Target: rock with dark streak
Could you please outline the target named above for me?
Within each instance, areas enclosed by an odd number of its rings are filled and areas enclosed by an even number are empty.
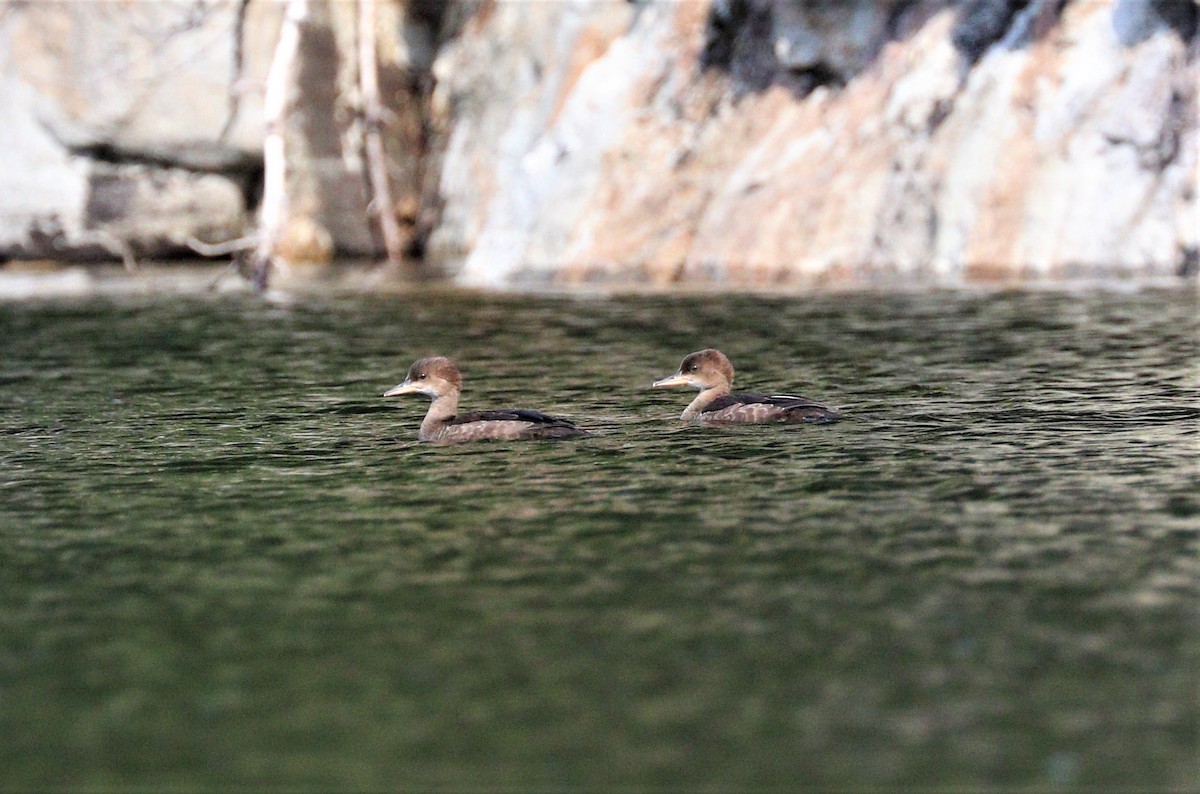
[[[702,68],[726,71],[739,91],[762,91],[773,85],[784,85],[801,97],[819,85],[841,85],[867,67],[887,39],[895,19],[905,10],[917,5],[916,0],[853,0],[832,4],[818,0],[714,0],[708,14],[700,60]]]
[[[865,5],[730,1],[711,4],[646,4],[625,31],[593,48],[584,37],[558,36],[555,49],[517,35],[502,5],[454,42],[454,61],[438,61],[450,139],[441,184],[455,186],[434,239],[453,229],[461,259],[446,264],[464,282],[482,285],[636,279],[653,283],[834,284],[1070,278],[1085,275],[1168,275],[1179,271],[1180,252],[1196,247],[1199,62],[1188,53],[1192,42],[1167,28],[1135,45],[1121,44],[1113,34],[1112,5],[1048,0],[958,3],[927,2]],[[529,48],[506,47],[503,64],[540,63],[543,75],[526,86],[482,68],[493,41],[530,41]],[[837,75],[797,93],[782,75],[820,68]],[[747,41],[772,48],[776,71],[767,80],[765,61],[750,59]],[[503,85],[495,102],[487,100],[493,80]]]
[[[1003,38],[1012,23],[1014,16],[1028,4],[1029,0],[964,0],[959,13],[959,18],[952,35],[953,43],[969,62],[977,61],[987,49]]]

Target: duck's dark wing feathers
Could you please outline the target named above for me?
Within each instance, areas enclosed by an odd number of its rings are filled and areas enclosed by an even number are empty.
[[[559,426],[575,426],[570,421],[532,410],[522,409],[501,409],[495,410],[477,411],[458,415],[449,421],[450,424],[462,424],[483,421],[521,421],[538,425]]]
[[[836,421],[841,418],[840,414],[819,403],[805,397],[793,395],[767,395],[755,393],[742,393],[729,395],[718,398],[703,408],[703,414],[710,414],[744,405],[749,409],[755,406],[770,406],[773,412],[768,409],[768,414],[777,417],[776,421],[798,421],[823,423]]]
[[[705,412],[714,412],[737,405],[760,404],[774,405],[784,409],[806,407],[822,408],[828,410],[825,406],[810,399],[801,396],[787,395],[767,395],[755,393],[743,393],[727,395],[716,399],[703,408]]]
[[[448,425],[460,425],[478,422],[525,422],[532,426],[521,435],[531,438],[560,438],[589,435],[587,431],[579,427],[569,420],[526,409],[500,409],[498,410],[477,411],[456,416],[449,421]]]

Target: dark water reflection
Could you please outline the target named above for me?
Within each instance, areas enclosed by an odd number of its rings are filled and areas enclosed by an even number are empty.
[[[1188,787],[1196,774],[1200,506],[1195,293],[1182,290],[1137,293],[685,298],[585,300],[443,294],[266,305],[248,299],[105,301],[0,306],[0,730],[0,781],[6,789],[115,786],[408,788],[657,787],[691,790],[994,786],[1068,789]],[[424,403],[381,400],[415,356],[455,355],[468,375],[464,407],[523,405],[574,416],[597,433],[582,442],[431,448],[414,443]],[[694,348],[719,345],[737,365],[740,386],[797,390],[844,410],[848,420],[829,427],[695,429],[675,422],[689,395],[645,390]]]

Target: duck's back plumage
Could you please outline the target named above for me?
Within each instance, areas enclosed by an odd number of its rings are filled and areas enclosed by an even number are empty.
[[[702,408],[696,418],[702,421],[747,423],[792,422],[829,423],[841,419],[840,414],[808,398],[794,395],[769,395],[754,393],[740,393],[718,397]]]
[[[439,440],[483,440],[552,439],[584,436],[588,433],[568,420],[527,409],[500,409],[470,412],[455,416],[447,420],[439,431]]]

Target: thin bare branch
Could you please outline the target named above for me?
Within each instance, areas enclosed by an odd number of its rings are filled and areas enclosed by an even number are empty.
[[[358,7],[359,33],[359,72],[364,116],[367,165],[372,194],[369,206],[379,222],[389,268],[398,270],[402,267],[404,243],[391,194],[387,156],[382,135],[384,115],[379,93],[376,31],[377,21],[376,0],[359,0]]]
[[[228,91],[228,106],[226,119],[216,139],[220,142],[225,141],[238,118],[242,98],[245,66],[245,26],[248,7],[250,0],[238,0],[233,35],[233,60]]]

